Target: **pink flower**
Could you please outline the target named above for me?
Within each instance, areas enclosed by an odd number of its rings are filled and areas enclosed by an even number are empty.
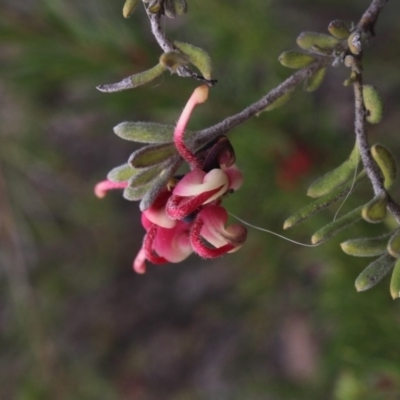
[[[146,272],[146,261],[156,264],[173,263],[181,262],[194,252],[204,258],[214,258],[238,250],[246,240],[247,232],[246,228],[239,224],[232,224],[225,228],[228,218],[228,212],[220,205],[224,196],[239,189],[243,182],[242,174],[235,164],[235,156],[234,151],[227,138],[222,136],[207,145],[196,154],[189,150],[184,142],[184,133],[191,114],[195,106],[205,101],[208,95],[208,86],[201,86],[195,90],[185,107],[179,119],[174,132],[174,142],[177,150],[180,154],[189,164],[191,171],[184,175],[173,188],[167,187],[161,191],[151,206],[142,213],[142,225],[146,231],[142,245],[133,263],[133,269],[138,273],[142,274]],[[116,183],[109,181],[103,181],[96,185],[95,192],[98,197],[104,197],[108,190],[127,187],[128,182]]]

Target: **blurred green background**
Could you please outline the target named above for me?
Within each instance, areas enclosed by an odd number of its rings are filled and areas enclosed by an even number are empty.
[[[400,302],[391,301],[387,278],[372,291],[356,294],[353,281],[369,261],[343,255],[338,244],[346,238],[384,233],[386,227],[360,223],[317,249],[304,248],[252,229],[245,246],[237,253],[207,262],[193,256],[179,265],[151,266],[143,277],[132,272],[131,264],[144,236],[137,205],[124,200],[119,193],[111,193],[102,201],[93,196],[93,187],[112,168],[125,162],[136,145],[115,137],[111,128],[123,120],[146,120],[173,124],[197,82],[167,74],[148,86],[120,93],[102,94],[94,86],[112,82],[155,65],[161,52],[151,35],[146,15],[141,8],[127,21],[121,15],[123,0],[0,0],[0,246],[1,280],[0,329],[0,398],[23,400],[71,399],[94,400],[218,400],[321,399],[344,400],[400,398]],[[281,233],[283,220],[307,202],[306,189],[310,182],[345,159],[353,146],[352,91],[341,84],[349,72],[343,67],[331,68],[320,90],[312,94],[298,93],[285,107],[250,121],[229,135],[246,180],[241,190],[225,202],[227,209],[252,223]],[[212,56],[218,81],[207,103],[197,109],[191,121],[191,129],[209,126],[256,100],[292,73],[276,62],[280,52],[295,47],[295,38],[302,30],[325,31],[329,21],[339,18],[356,23],[369,1],[248,0],[244,1],[189,0],[189,14],[176,20],[165,20],[164,29],[170,37],[206,48]],[[384,121],[370,129],[371,142],[383,142],[399,156],[400,34],[400,2],[389,2],[376,27],[378,35],[365,53],[365,80],[379,88],[386,103]],[[336,206],[287,233],[294,239],[307,243],[312,233],[333,218]],[[371,191],[367,182],[344,205],[342,213],[369,199]],[[400,199],[400,189],[394,188],[393,197]]]

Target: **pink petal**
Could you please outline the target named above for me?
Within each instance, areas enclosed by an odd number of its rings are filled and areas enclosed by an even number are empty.
[[[205,207],[200,211],[193,224],[191,235],[192,244],[195,252],[202,256],[207,258],[216,257],[225,253],[235,251],[246,241],[247,231],[245,227],[239,224],[234,224],[225,229],[225,227],[228,217],[226,210],[221,206],[210,205]],[[209,248],[202,242],[202,238],[216,248]]]
[[[158,255],[164,258],[169,262],[176,263],[180,262],[187,258],[193,251],[189,238],[190,225],[181,221],[178,221],[177,225],[172,229],[159,228],[153,243],[153,249]]]
[[[166,190],[161,192],[157,198],[152,205],[152,206],[145,210],[143,214],[150,222],[162,227],[166,228],[170,228],[175,227],[176,221],[168,217],[166,213],[165,206],[168,200],[172,193]],[[142,219],[142,223],[146,230],[147,230],[145,225],[143,221],[143,216]]]
[[[229,186],[229,180],[227,174],[220,169],[214,169],[207,173],[198,169],[196,169],[186,174],[182,179],[181,179],[173,190],[173,194],[176,195],[185,197],[196,196],[204,192],[219,188],[221,189],[213,195],[215,196],[208,199],[207,202],[211,201],[225,193]]]
[[[236,191],[242,186],[243,182],[243,175],[236,165],[233,165],[228,168],[224,169],[224,171],[228,177],[229,181],[229,189]]]
[[[167,262],[165,258],[160,256],[154,252],[154,249],[153,244],[157,234],[159,230],[163,229],[165,229],[157,226],[158,225],[153,224],[149,229],[146,234],[144,238],[143,244],[143,248],[145,252],[145,256],[147,260],[148,260],[154,264],[163,264]]]
[[[127,187],[128,183],[126,182],[112,182],[108,180],[107,180],[99,182],[95,186],[94,191],[95,195],[99,198],[104,198],[107,192],[107,191],[115,189],[123,189]]]

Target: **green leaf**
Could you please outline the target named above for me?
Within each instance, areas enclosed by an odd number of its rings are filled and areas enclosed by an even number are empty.
[[[116,167],[109,172],[107,176],[107,179],[113,182],[121,182],[128,181],[131,177],[131,176],[135,174],[135,169],[129,164],[123,164],[123,165]]]
[[[99,91],[108,93],[115,92],[138,87],[150,82],[162,74],[166,69],[161,63],[148,70],[131,76],[126,78],[119,82],[111,84],[100,85],[96,87]]]
[[[331,191],[347,182],[351,179],[354,179],[354,174],[360,159],[360,155],[357,143],[356,143],[348,159],[336,168],[328,172],[324,175],[316,180],[309,186],[307,194],[309,196],[315,198],[322,196],[331,192]]]
[[[380,144],[374,144],[371,148],[371,154],[375,161],[378,165],[383,175],[384,179],[384,187],[387,189],[391,187],[395,180],[397,175],[397,167],[396,162],[392,154],[389,149],[384,146]]]
[[[128,187],[134,188],[148,184],[155,180],[160,174],[168,165],[168,162],[164,162],[153,167],[142,169],[136,170],[137,172],[130,179],[128,183]]]
[[[143,147],[131,154],[131,155],[128,161],[130,165],[134,168],[147,168],[163,162],[172,156],[176,155],[176,149],[173,143],[162,144],[150,145]]]
[[[372,124],[376,124],[380,122],[382,118],[383,114],[383,102],[381,97],[377,90],[373,86],[369,85],[363,85],[363,94],[364,104],[367,111],[367,115],[366,120]]]
[[[377,195],[369,202],[363,206],[361,215],[363,219],[370,223],[378,223],[382,222],[385,217],[387,213],[386,207],[388,199],[386,192],[382,192]]]
[[[367,290],[373,287],[387,275],[393,267],[395,260],[393,257],[386,253],[385,253],[366,267],[357,278],[355,282],[355,287],[358,292]]]
[[[139,3],[140,0],[126,0],[124,5],[123,8],[123,14],[124,18],[129,18],[133,13],[137,7]]]
[[[340,186],[329,193],[317,199],[311,203],[301,209],[288,218],[284,223],[283,229],[287,229],[294,226],[308,218],[314,215],[347,195],[354,187],[357,184],[366,176],[363,170],[357,177],[355,181],[346,183]]]
[[[351,239],[341,243],[340,245],[342,249],[346,254],[354,256],[363,257],[371,257],[378,256],[384,253],[386,254],[388,241],[393,233],[391,233],[382,235],[377,237],[369,238],[363,238]]]
[[[302,68],[311,64],[316,59],[311,55],[296,51],[286,51],[279,56],[278,60],[283,66],[294,69],[298,69]]]
[[[362,207],[359,207],[332,222],[326,225],[313,234],[311,241],[314,244],[320,244],[339,232],[345,228],[349,227],[352,224],[361,220],[361,211]]]
[[[162,171],[157,179],[152,182],[149,188],[144,195],[141,201],[140,206],[140,210],[144,211],[150,207],[153,203],[157,197],[160,192],[165,188],[175,172],[179,167],[181,165],[182,161],[178,155],[172,160],[171,164]]]
[[[325,67],[321,68],[313,75],[304,82],[304,90],[307,92],[312,92],[318,89],[322,83],[326,74],[327,69],[328,68]]]
[[[210,57],[206,51],[198,47],[194,46],[190,44],[177,41],[173,41],[174,45],[183,53],[189,58],[190,63],[194,65],[202,74],[205,79],[211,80],[212,64]]]
[[[390,285],[390,292],[393,299],[399,298],[400,296],[400,259],[397,259],[396,263],[395,264],[394,269],[392,273]]]
[[[296,39],[298,46],[304,50],[311,51],[315,51],[319,52],[320,51],[325,52],[331,50],[338,45],[340,41],[334,37],[323,33],[315,32],[302,32]]]

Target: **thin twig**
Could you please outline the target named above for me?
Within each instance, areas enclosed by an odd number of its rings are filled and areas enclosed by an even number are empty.
[[[172,41],[165,35],[161,27],[161,13],[152,13],[145,7],[148,17],[150,21],[151,29],[154,37],[161,48],[164,52],[179,51],[174,45]],[[179,76],[184,77],[190,77],[198,81],[205,83],[210,86],[212,86],[218,81],[214,80],[209,80],[198,74],[194,72],[186,66],[181,66],[176,72]]]
[[[332,63],[332,58],[327,56],[320,58],[311,65],[301,69],[292,75],[257,101],[238,113],[225,119],[217,124],[197,132],[196,133],[191,144],[192,148],[197,148],[214,139],[221,135],[226,133],[235,127],[243,123],[263,110],[270,105],[276,100],[287,93],[308,78],[314,75],[317,70]]]

